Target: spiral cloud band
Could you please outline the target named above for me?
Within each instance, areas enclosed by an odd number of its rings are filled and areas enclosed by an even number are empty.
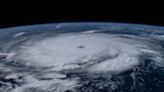
[[[20,46],[16,52],[18,54],[14,55],[13,54],[13,59],[18,62],[23,62],[24,64],[39,67],[50,67],[54,69],[54,71],[59,71],[67,69],[81,68],[90,71],[96,72],[113,71],[123,71],[128,69],[136,65],[140,62],[138,58],[139,56],[143,54],[143,52],[147,52],[156,53],[152,49],[140,39],[132,39],[119,37],[118,35],[110,35],[97,33],[89,34],[83,33],[75,34],[71,33],[73,34],[63,34],[56,37],[51,37],[40,40],[34,43],[30,44],[28,44],[32,42],[26,42],[22,45]]]

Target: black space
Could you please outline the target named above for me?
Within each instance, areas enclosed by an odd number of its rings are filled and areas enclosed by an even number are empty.
[[[154,9],[155,5],[151,6],[151,5],[149,6],[153,8],[150,8],[147,5],[143,4],[143,6],[139,5],[138,5],[131,4],[128,3],[129,6],[122,4],[122,2],[118,2],[114,5],[109,2],[105,3],[107,4],[102,4],[98,2],[97,4],[93,2],[92,3],[86,2],[81,2],[77,0],[76,3],[70,1],[70,2],[66,1],[45,3],[46,2],[39,3],[42,1],[37,2],[26,2],[24,1],[20,2],[22,3],[13,1],[7,2],[4,3],[0,2],[0,6],[3,8],[0,7],[0,28],[10,27],[17,26],[25,25],[38,24],[49,23],[70,22],[116,22],[131,23],[144,24],[155,25],[164,26],[164,14],[158,9],[156,10]],[[162,6],[160,9],[163,9]],[[132,6],[136,6],[135,8]]]

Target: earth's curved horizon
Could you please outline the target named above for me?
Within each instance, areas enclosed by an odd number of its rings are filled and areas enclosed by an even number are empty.
[[[164,92],[164,27],[160,26],[147,25],[137,24],[104,22],[74,22],[72,23],[59,23],[39,24],[16,27],[6,28],[0,29],[0,92]]]

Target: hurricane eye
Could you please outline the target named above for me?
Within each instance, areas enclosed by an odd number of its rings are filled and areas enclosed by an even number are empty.
[[[78,47],[78,48],[83,49],[86,47],[82,45],[81,45],[79,46]]]

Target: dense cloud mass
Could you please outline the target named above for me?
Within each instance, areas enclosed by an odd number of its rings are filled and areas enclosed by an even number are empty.
[[[54,24],[34,26],[21,27],[8,29],[4,29],[0,30],[4,35],[0,37],[0,73],[1,71],[0,80],[0,92],[68,92],[153,92],[157,89],[159,90],[163,90],[164,84],[163,72],[164,61],[163,54],[163,35],[162,28],[154,27],[148,27],[140,25],[136,25],[136,26],[128,24],[113,24],[107,23],[103,24],[95,23],[85,23],[76,24]],[[153,81],[155,80],[154,85],[149,83],[149,81]],[[154,71],[156,71],[156,75]]]

